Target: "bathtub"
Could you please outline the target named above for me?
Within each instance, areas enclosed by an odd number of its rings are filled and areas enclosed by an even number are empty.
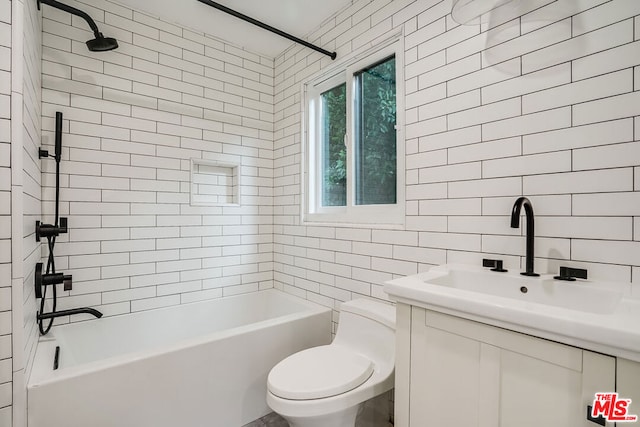
[[[276,290],[271,290],[61,326],[55,328],[38,343],[33,366],[27,386],[28,398],[28,427],[239,427],[270,412],[265,400],[267,374],[273,366],[288,355],[309,347],[327,344],[331,341],[331,310]],[[58,369],[53,369],[56,346],[59,346]]]

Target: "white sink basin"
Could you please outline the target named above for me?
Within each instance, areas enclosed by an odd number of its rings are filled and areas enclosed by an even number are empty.
[[[423,283],[494,296],[514,299],[525,302],[548,305],[574,310],[595,313],[612,313],[622,299],[623,293],[616,289],[609,290],[600,288],[585,282],[572,282],[555,280],[550,276],[539,278],[533,278],[522,276],[516,272],[503,273],[493,272],[489,270],[472,271],[461,269],[451,269],[443,273],[434,271],[422,278]]]
[[[450,264],[432,268],[427,272],[392,280],[386,283],[384,290],[396,301],[521,332],[640,362],[640,299],[631,297],[631,283],[602,282],[581,280],[570,282],[556,280],[549,274],[538,277],[527,277],[514,270],[504,273],[495,272],[476,266]]]

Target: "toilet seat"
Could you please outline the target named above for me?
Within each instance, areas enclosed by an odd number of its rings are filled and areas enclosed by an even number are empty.
[[[284,399],[299,400],[318,399],[338,395],[349,391],[363,384],[372,374],[374,370],[374,365],[372,361],[361,355],[338,345],[326,345],[305,350],[290,356],[282,361],[272,369],[268,377],[268,389],[274,395]]]

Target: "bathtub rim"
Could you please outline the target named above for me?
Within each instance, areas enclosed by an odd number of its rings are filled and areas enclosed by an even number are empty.
[[[93,372],[103,371],[115,367],[178,352],[182,350],[197,347],[213,341],[220,340],[273,326],[280,325],[298,319],[303,319],[329,312],[333,309],[274,288],[273,288],[255,292],[250,294],[241,294],[166,307],[112,316],[112,318],[152,312],[160,312],[189,305],[236,298],[258,293],[276,293],[306,306],[307,310],[230,328],[176,341],[169,344],[155,346],[149,349],[130,352],[56,370],[53,370],[53,362],[55,351],[58,341],[55,335],[39,338],[32,368],[27,384],[27,390],[36,388],[61,381],[78,377]],[[64,359],[64,348],[61,347],[60,357]],[[85,322],[91,323],[100,319]]]

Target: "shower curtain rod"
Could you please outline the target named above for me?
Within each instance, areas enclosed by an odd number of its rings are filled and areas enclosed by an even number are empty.
[[[250,23],[288,39],[296,43],[301,44],[309,48],[328,56],[334,61],[336,57],[336,52],[330,52],[299,38],[280,30],[262,22],[236,11],[213,1],[209,0],[197,0],[200,2]]]

